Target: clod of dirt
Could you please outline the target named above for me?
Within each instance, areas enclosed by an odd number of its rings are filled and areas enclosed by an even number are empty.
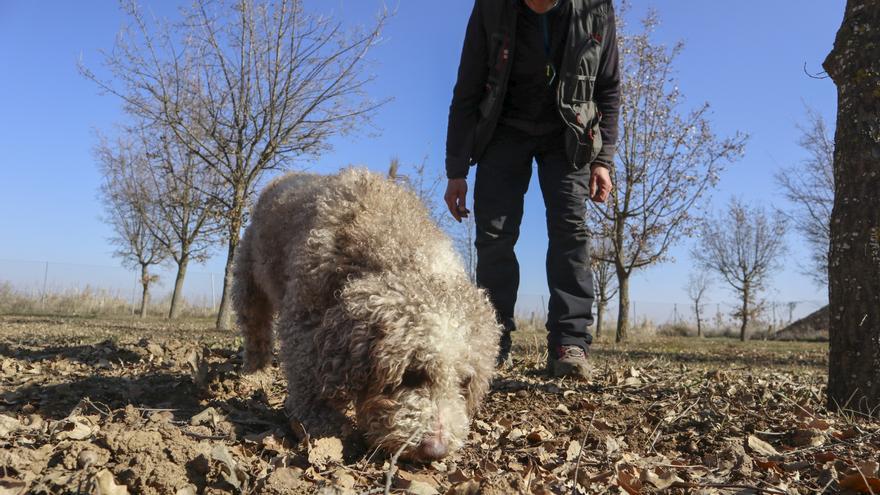
[[[93,480],[93,493],[96,495],[128,495],[128,488],[124,485],[118,485],[115,480],[113,475],[109,470],[103,469],[96,474]]]
[[[343,460],[343,445],[341,440],[336,437],[325,437],[310,442],[310,446],[308,454],[308,461],[319,470],[324,471],[329,463],[341,463]]]

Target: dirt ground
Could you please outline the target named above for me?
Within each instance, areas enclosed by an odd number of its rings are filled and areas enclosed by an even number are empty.
[[[359,494],[364,493],[466,494],[547,493],[879,493],[880,423],[852,413],[829,413],[823,406],[828,344],[673,338],[638,341],[622,346],[601,342],[593,347],[596,381],[587,385],[546,378],[541,372],[543,334],[517,333],[515,366],[499,374],[490,397],[475,421],[465,450],[428,466],[391,462],[389,456],[369,450],[358,437],[298,440],[283,413],[284,384],[276,367],[270,379],[259,381],[241,375],[240,339],[235,334],[212,331],[208,321],[184,322],[76,319],[0,316],[0,495],[24,493],[176,494],[285,493]]]

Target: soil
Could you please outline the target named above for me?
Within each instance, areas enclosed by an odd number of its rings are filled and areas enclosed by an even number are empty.
[[[829,327],[830,323],[829,318],[830,311],[827,305],[795,322],[773,335],[773,340],[828,341],[829,337]]]
[[[500,372],[489,398],[475,420],[466,448],[442,461],[423,466],[394,461],[385,453],[371,451],[355,432],[343,437],[300,439],[283,412],[284,382],[277,368],[257,377],[241,375],[240,339],[234,333],[211,331],[209,321],[183,322],[0,316],[0,495],[24,493],[177,494],[260,493],[278,494],[445,493],[457,494],[560,493],[879,493],[880,422],[854,413],[828,411],[824,406],[828,344],[793,342],[738,342],[722,339],[670,338],[642,340],[619,346],[599,341],[591,351],[596,377],[590,384],[550,379],[543,374],[543,335],[526,332],[516,333],[514,367]]]

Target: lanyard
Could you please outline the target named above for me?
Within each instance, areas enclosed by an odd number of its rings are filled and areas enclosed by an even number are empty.
[[[540,15],[541,20],[545,54],[546,58],[546,75],[548,79],[548,85],[553,83],[556,76],[556,72],[551,60],[551,56],[552,42],[550,34],[549,19],[549,10],[548,12]]]

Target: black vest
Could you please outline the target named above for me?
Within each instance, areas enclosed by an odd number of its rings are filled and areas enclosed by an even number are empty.
[[[556,104],[566,126],[565,139],[568,156],[573,167],[578,168],[590,163],[597,157],[602,146],[599,124],[601,117],[593,100],[593,93],[600,62],[607,24],[607,17],[612,7],[611,0],[569,0],[572,9],[568,32],[563,49],[562,65],[558,71],[559,81]],[[489,70],[485,94],[480,104],[480,119],[475,130],[472,162],[476,163],[485,151],[499,120],[512,66],[517,17],[516,3],[523,0],[490,0],[483,3],[483,16],[487,38]]]

